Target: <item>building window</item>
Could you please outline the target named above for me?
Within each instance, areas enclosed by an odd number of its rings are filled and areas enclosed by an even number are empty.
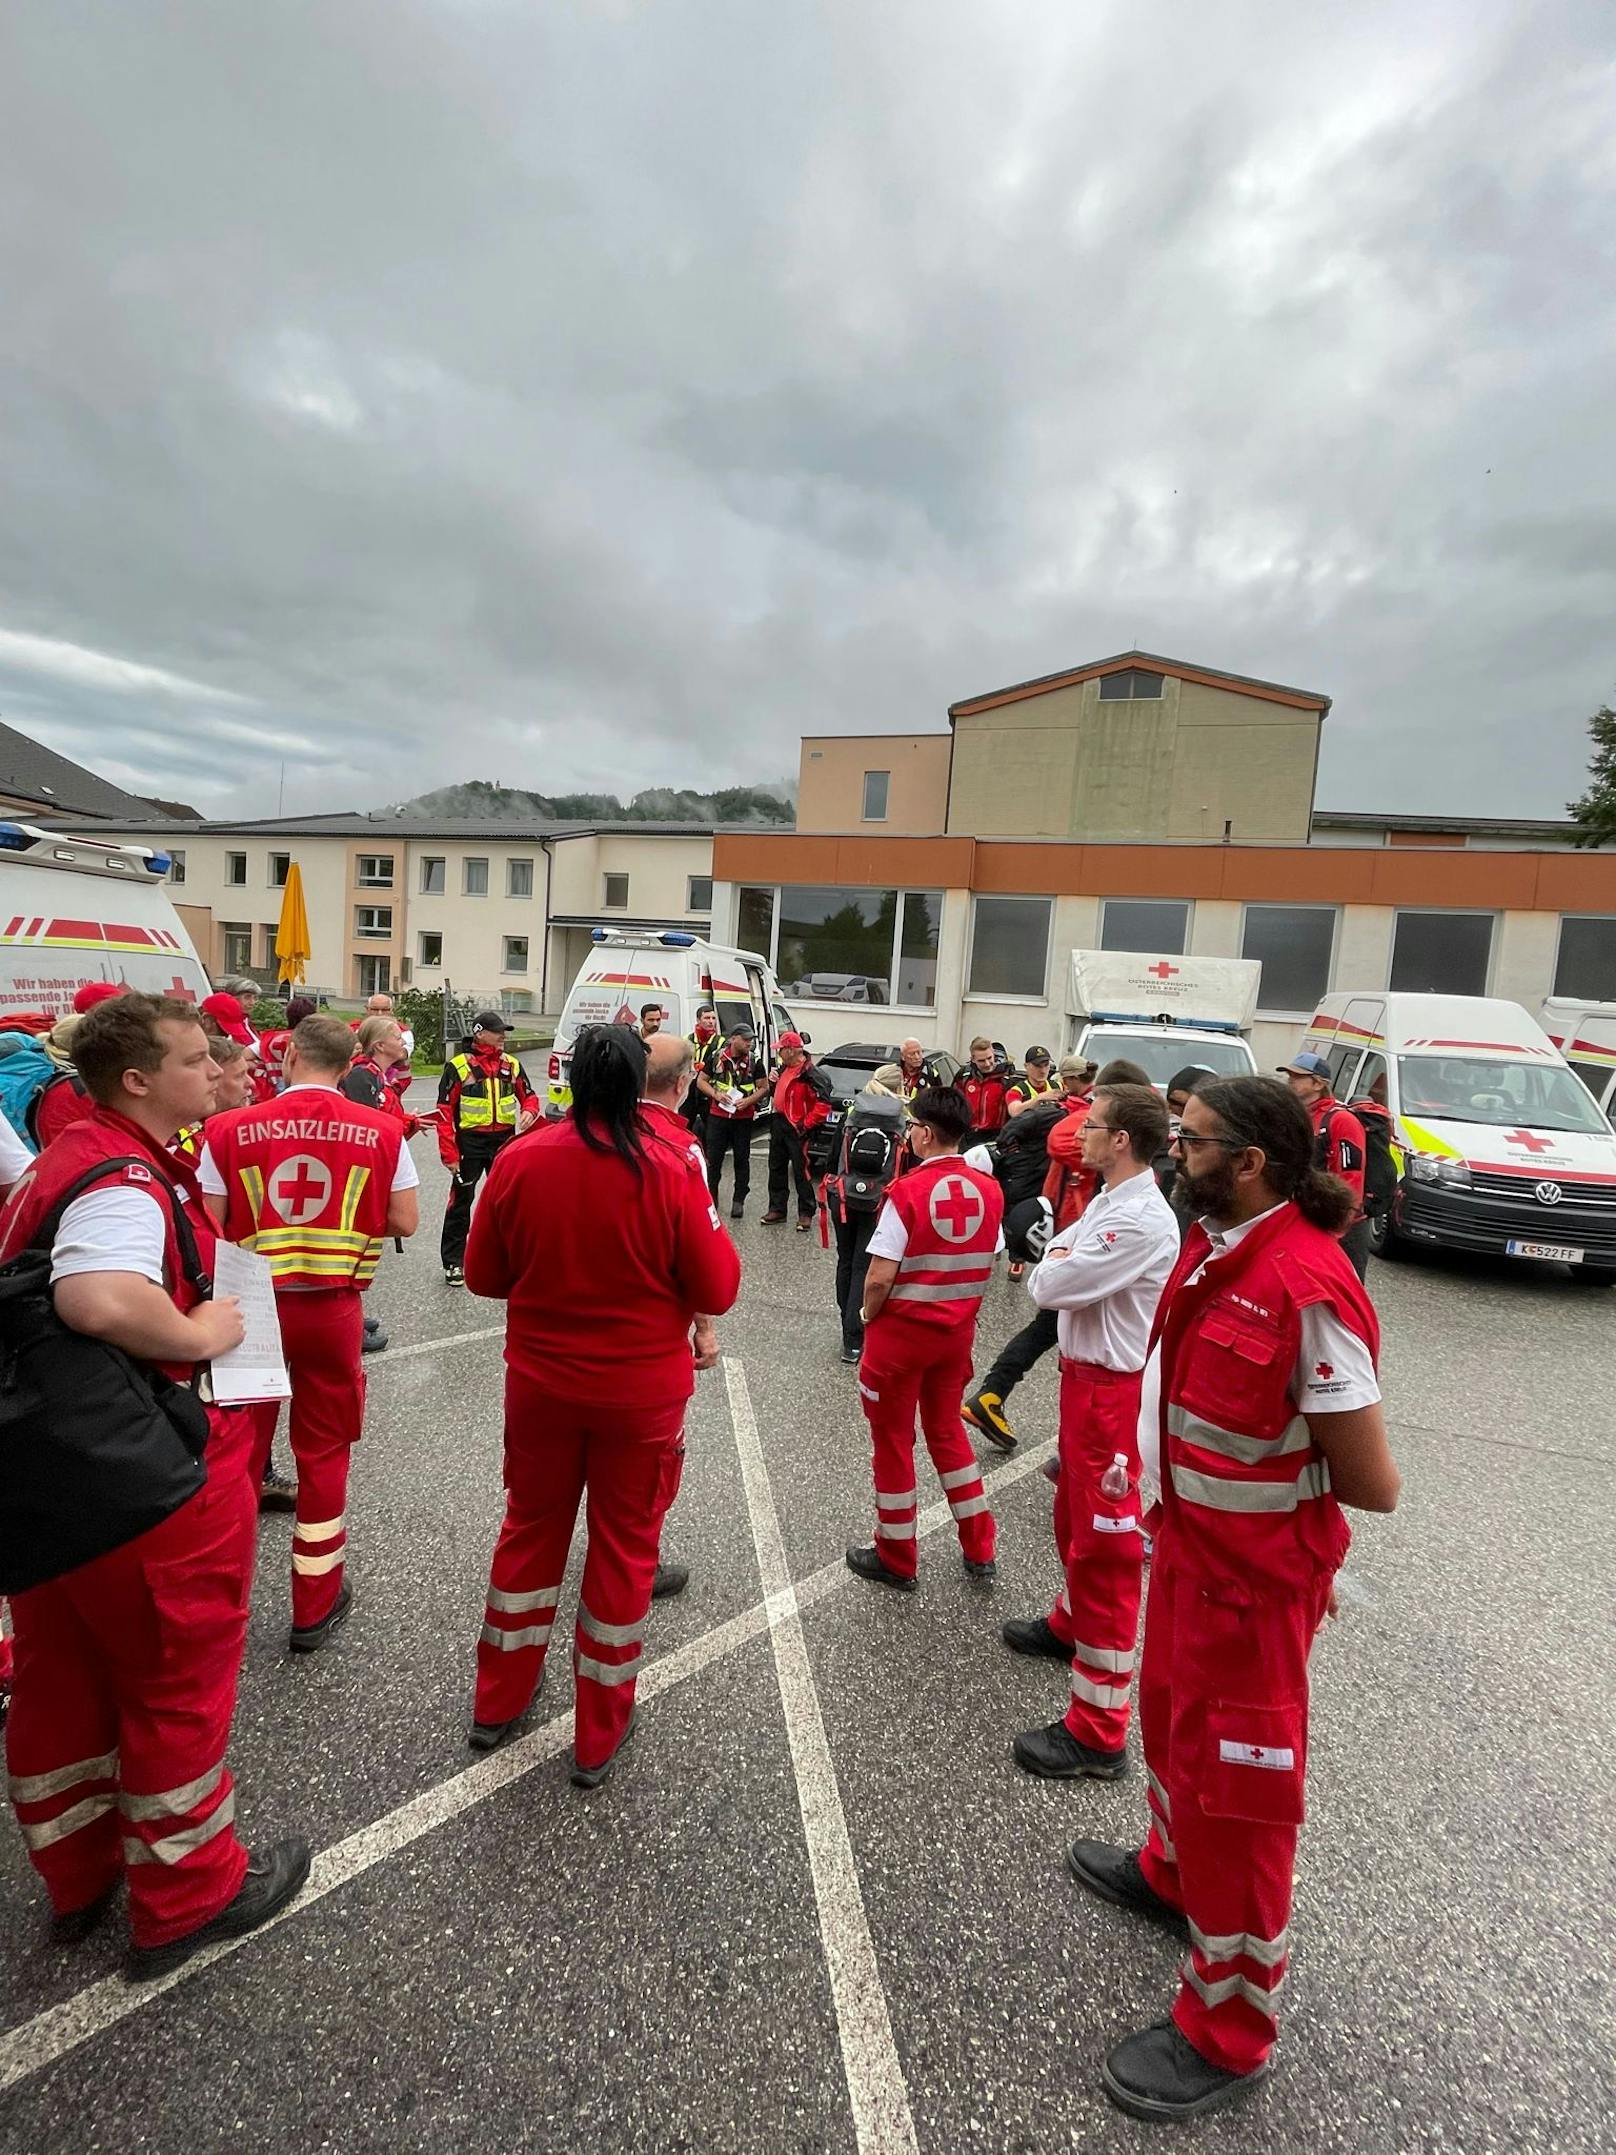
[[[1566,916],[1562,918],[1554,994],[1594,1002],[1616,1002],[1616,916]]]
[[[1160,700],[1163,693],[1164,677],[1160,673],[1137,669],[1124,669],[1099,677],[1099,700]]]
[[[392,888],[394,876],[394,857],[390,855],[359,855],[356,864],[356,883],[357,887]]]
[[[1337,908],[1255,904],[1246,906],[1243,926],[1242,957],[1259,961],[1262,967],[1257,1008],[1265,1014],[1311,1016],[1320,999],[1328,992],[1337,920]]]
[[[525,858],[508,858],[507,863],[507,897],[514,899],[530,899],[533,894],[533,861]]]
[[[279,963],[276,948],[278,933],[278,923],[265,923],[260,926],[261,969],[270,972],[277,972]]]
[[[1143,899],[1108,899],[1103,903],[1100,942],[1104,950],[1141,953],[1183,954],[1187,949],[1190,907],[1187,901]]]
[[[169,882],[182,886],[186,880],[186,857],[184,849],[170,848]]]
[[[774,929],[777,893],[774,888],[743,886],[738,893],[737,926],[737,947],[762,956],[772,965],[774,954]]]
[[[269,877],[269,887],[276,889],[283,889],[288,881],[291,859],[290,853],[272,852],[268,855]]]
[[[463,895],[480,897],[488,895],[489,881],[489,863],[488,858],[470,857],[463,860]]]
[[[1046,994],[1052,902],[1049,898],[977,896],[974,906],[967,994],[985,997],[1023,997],[1042,1001]]]
[[[419,932],[417,963],[421,970],[440,969],[443,961],[443,937],[441,932]]]
[[[421,873],[420,890],[423,895],[444,895],[446,887],[446,859],[441,856],[424,856],[421,861]]]
[[[713,879],[709,876],[689,876],[687,880],[687,913],[711,913]]]
[[[392,908],[388,906],[360,906],[355,909],[355,938],[390,938],[392,933]]]
[[[859,1005],[903,1004],[918,1008],[935,1007],[937,944],[942,905],[942,893],[808,886],[782,888],[778,893],[754,890],[742,891],[741,928],[750,947],[768,948],[762,934],[768,913],[775,944],[774,962],[784,993],[801,999]]]
[[[367,998],[374,994],[390,992],[392,985],[389,957],[384,956],[363,956],[357,962],[358,995]]]
[[[503,951],[502,970],[507,973],[525,973],[528,967],[529,939],[525,936],[505,936],[503,940]]]
[[[223,960],[222,969],[226,974],[251,972],[251,923],[223,922],[221,926]]]
[[[1389,986],[1394,991],[1482,996],[1487,992],[1495,915],[1486,913],[1407,910],[1396,914]]]
[[[866,771],[863,775],[863,796],[862,819],[868,821],[885,820],[887,816],[890,773],[886,771]]]
[[[610,909],[625,909],[629,901],[629,877],[627,873],[605,873],[603,879],[603,907]]]
[[[247,857],[245,852],[227,851],[225,855],[225,881],[228,886],[245,886],[247,879]]]

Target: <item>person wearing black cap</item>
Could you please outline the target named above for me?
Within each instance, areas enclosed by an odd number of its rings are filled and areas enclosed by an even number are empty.
[[[742,1219],[750,1185],[752,1140],[758,1107],[769,1093],[767,1064],[757,1055],[754,1031],[745,1022],[732,1027],[725,1038],[712,1037],[701,1057],[695,1087],[709,1107],[704,1142],[710,1196],[717,1205],[724,1160],[733,1157],[731,1219]]]
[[[441,1256],[446,1284],[464,1284],[463,1262],[476,1187],[504,1146],[541,1108],[521,1063],[504,1051],[508,1022],[498,1010],[488,1009],[475,1014],[470,1045],[445,1063],[439,1085],[437,1130],[440,1154],[452,1177],[442,1230]]]
[[[1052,1060],[1049,1050],[1035,1044],[1027,1049],[1024,1059],[1024,1074],[1008,1086],[1005,1101],[1007,1117],[1012,1120],[1032,1104],[1058,1096],[1058,1089],[1050,1080]]]

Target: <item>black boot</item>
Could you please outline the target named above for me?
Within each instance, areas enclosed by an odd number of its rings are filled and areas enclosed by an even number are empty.
[[[345,1579],[333,1607],[325,1617],[312,1625],[292,1628],[289,1639],[290,1650],[294,1653],[309,1653],[321,1649],[346,1619],[354,1600],[354,1590],[350,1582]]]
[[[1017,1654],[1068,1662],[1072,1659],[1072,1648],[1057,1636],[1046,1617],[1007,1620],[1001,1627],[1001,1638]]]
[[[1164,1924],[1182,1938],[1189,1938],[1187,1917],[1149,1886],[1135,1851],[1095,1840],[1079,1839],[1068,1850],[1068,1865],[1074,1877],[1101,1898]]]
[[[299,1837],[278,1842],[263,1855],[250,1854],[245,1880],[234,1899],[207,1923],[175,1940],[155,1947],[132,1947],[125,1962],[128,1979],[138,1981],[160,1976],[183,1964],[196,1951],[215,1942],[244,1935],[265,1923],[294,1897],[307,1879],[311,1862],[309,1843]]]
[[[1109,2098],[1130,2116],[1149,2121],[1174,2121],[1198,2116],[1233,2103],[1251,2092],[1269,2073],[1267,2061],[1251,2073],[1240,2074],[1218,2067],[1202,2056],[1172,2021],[1164,2021],[1130,2037],[1110,2051],[1102,2068],[1102,2083]]]
[[[850,1546],[846,1552],[846,1564],[854,1574],[867,1581],[881,1584],[902,1592],[916,1591],[917,1580],[897,1573],[888,1568],[873,1545],[860,1547]]]
[[[1127,1771],[1126,1747],[1108,1753],[1085,1745],[1072,1736],[1062,1720],[1017,1735],[1012,1746],[1016,1763],[1035,1777],[1051,1779],[1091,1778],[1108,1781],[1121,1779]]]
[[[655,1572],[650,1596],[653,1601],[677,1596],[683,1592],[689,1583],[690,1573],[688,1565],[676,1562],[659,1562]]]

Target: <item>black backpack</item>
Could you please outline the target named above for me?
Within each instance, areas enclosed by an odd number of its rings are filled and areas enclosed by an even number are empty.
[[[904,1136],[905,1110],[901,1100],[877,1094],[859,1094],[850,1105],[843,1125],[840,1164],[841,1198],[846,1212],[870,1213],[878,1210],[896,1173]]]
[[[208,1436],[208,1412],[197,1392],[142,1366],[118,1348],[67,1327],[56,1314],[50,1282],[51,1246],[65,1211],[77,1196],[112,1172],[145,1162],[122,1157],[101,1161],[76,1179],[41,1224],[33,1243],[0,1269],[0,1593],[19,1592],[53,1579],[149,1531],[197,1493],[207,1479],[202,1459]],[[184,1211],[160,1175],[153,1175],[171,1209],[186,1276],[205,1296],[212,1291]]]
[[[1399,1184],[1401,1171],[1393,1147],[1393,1132],[1390,1117],[1370,1105],[1356,1109],[1365,1132],[1365,1183],[1364,1206],[1366,1215],[1372,1218],[1382,1217],[1390,1211]]]

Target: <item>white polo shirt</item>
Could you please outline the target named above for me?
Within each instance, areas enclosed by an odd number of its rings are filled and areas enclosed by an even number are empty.
[[[1027,1278],[1027,1290],[1039,1309],[1058,1311],[1059,1346],[1062,1357],[1124,1373],[1144,1368],[1154,1314],[1180,1249],[1178,1223],[1149,1168],[1115,1185],[1102,1188],[1078,1220],[1055,1239]]]

